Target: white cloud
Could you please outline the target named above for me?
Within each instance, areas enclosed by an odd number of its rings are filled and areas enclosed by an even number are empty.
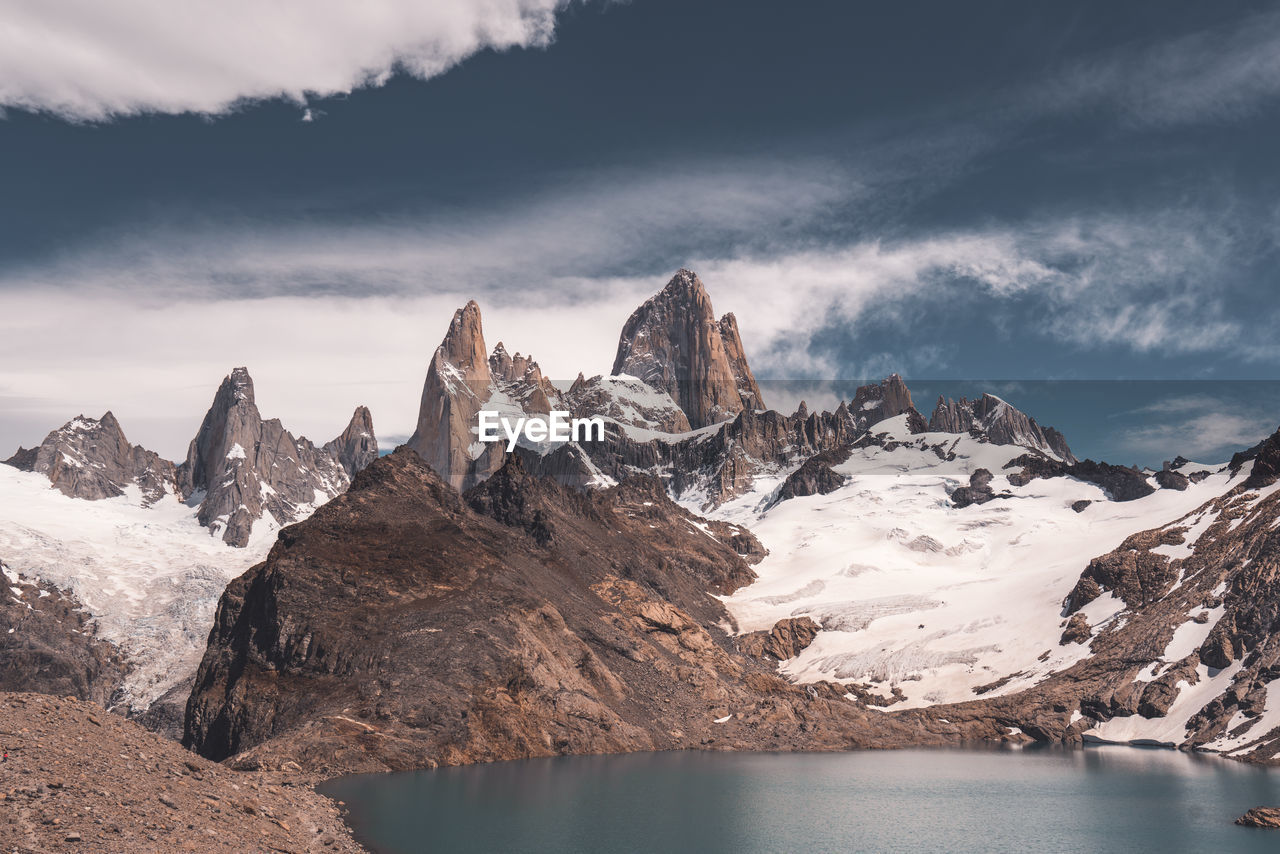
[[[544,46],[553,38],[556,13],[569,5],[569,0],[262,0],[112,0],[0,0],[0,105],[45,111],[69,118],[94,120],[139,112],[220,114],[243,100],[283,97],[302,102],[310,95],[330,95],[384,82],[396,69],[429,79],[480,50]]]
[[[0,289],[65,288],[114,291],[133,299],[190,297],[230,298],[304,294],[411,294],[461,288],[478,296],[503,290],[505,299],[518,300],[553,283],[564,299],[590,298],[610,270],[630,272],[655,263],[674,268],[709,246],[749,247],[764,252],[801,239],[809,224],[831,215],[836,206],[862,199],[859,180],[821,160],[786,164],[724,161],[713,165],[664,167],[660,172],[615,171],[584,176],[545,195],[480,210],[452,210],[423,218],[381,218],[368,225],[342,226],[284,221],[244,225],[198,222],[123,230],[102,235],[96,242],[69,249],[45,265],[0,275]]]
[[[1210,410],[1220,410],[1232,406],[1228,402],[1206,394],[1187,394],[1166,398],[1139,408],[1116,414],[1116,415],[1183,414],[1190,412],[1202,412]]]

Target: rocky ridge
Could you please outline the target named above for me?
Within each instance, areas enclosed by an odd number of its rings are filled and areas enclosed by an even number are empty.
[[[1090,654],[1078,663],[1024,691],[991,700],[932,709],[972,736],[988,731],[993,721],[1022,731],[1039,740],[1137,742],[1214,751],[1240,760],[1271,763],[1280,755],[1280,708],[1270,696],[1272,683],[1280,674],[1280,591],[1276,580],[1280,573],[1280,434],[1278,430],[1243,467],[1235,486],[1165,526],[1132,534],[1120,547],[1089,562],[1063,604],[1063,643],[1086,644]]]
[[[185,743],[209,758],[232,758],[235,767],[273,767],[291,761],[322,775],[565,754],[700,747],[751,749],[833,749],[942,739],[843,699],[844,688],[790,685],[756,656],[741,653],[725,631],[726,611],[712,593],[733,591],[753,577],[747,559],[760,549],[748,532],[722,523],[706,523],[671,502],[657,480],[637,476],[609,489],[583,493],[531,475],[511,456],[494,476],[460,496],[405,448],[362,471],[349,491],[282,535],[268,560],[232,583],[224,596],[188,708]],[[771,655],[802,647],[813,626],[798,620],[766,645]]]
[[[140,446],[130,444],[115,416],[109,411],[97,420],[81,415],[49,434],[37,449],[20,449],[6,463],[22,470],[44,474],[64,495],[89,500],[117,498],[136,488],[145,507],[170,496],[198,507],[199,521],[231,546],[245,547],[256,522],[265,518],[274,526],[290,524],[347,487],[353,474],[377,457],[377,445],[369,409],[359,406],[342,434],[319,449],[304,437],[295,438],[277,419],[263,420],[255,403],[253,380],[242,366],[224,378],[183,463],[177,465]]]
[[[993,395],[984,393],[981,398],[971,401],[963,397],[957,400],[939,397],[928,423],[928,429],[935,432],[968,433],[985,436],[996,444],[1019,445],[1051,455],[1069,465],[1077,462],[1061,433],[1052,428],[1041,428],[1034,419]]]
[[[1265,447],[1247,477],[1199,512],[1217,514],[1207,528],[1195,512],[1159,530],[1133,536],[1111,555],[1095,560],[1065,607],[1061,643],[1089,647],[1091,655],[1027,689],[999,697],[885,713],[867,707],[893,704],[856,683],[793,685],[771,673],[773,667],[803,652],[823,630],[822,620],[798,615],[765,631],[732,636],[732,618],[709,593],[729,593],[752,579],[745,557],[760,554],[749,532],[696,518],[671,503],[658,481],[637,475],[609,489],[582,492],[530,474],[515,454],[490,478],[459,497],[406,450],[379,461],[347,493],[304,524],[287,530],[268,561],[229,587],[188,709],[186,742],[205,754],[251,768],[293,761],[322,774],[570,753],[691,747],[737,749],[816,749],[1030,739],[1072,742],[1110,736],[1098,725],[1130,715],[1188,721],[1185,746],[1205,746],[1255,761],[1269,761],[1280,746],[1280,719],[1268,723],[1264,687],[1280,665],[1270,642],[1272,593],[1254,586],[1272,575],[1271,526],[1280,515],[1273,479],[1266,479],[1273,452]],[[1224,673],[1229,677],[1195,709],[1177,705],[1181,692]],[[1165,660],[1184,640],[1189,627],[1204,626],[1204,639],[1193,656]],[[1079,607],[1113,594],[1121,610],[1084,620]],[[1191,527],[1201,531],[1186,557],[1174,560],[1151,550],[1180,544]],[[970,486],[989,487],[988,472]]]
[[[424,385],[417,430],[408,444],[454,487],[464,490],[488,477],[502,464],[503,447],[477,442],[477,413],[484,408],[512,417],[545,414],[548,408],[564,408],[574,417],[603,417],[607,423],[605,440],[566,445],[521,443],[520,452],[528,470],[580,487],[605,487],[638,472],[662,477],[673,495],[708,510],[749,490],[760,476],[788,476],[810,459],[829,452],[840,455],[880,423],[905,415],[910,432],[929,432],[931,424],[916,409],[905,381],[897,374],[857,389],[851,401],[839,403],[834,412],[810,412],[805,405],[789,416],[765,408],[762,396],[747,361],[736,321],[730,313],[717,320],[704,284],[692,271],[679,270],[664,289],[633,312],[621,332],[612,375],[586,378],[581,374],[566,392],[555,389],[530,357],[510,356],[500,343],[486,360],[479,306],[472,301],[458,311],[431,362]],[[1075,460],[1061,435],[989,394],[976,401],[940,401],[934,431],[969,434],[997,444],[1016,444],[1050,463]],[[822,466],[821,458],[805,471],[815,471]]]
[[[130,444],[115,416],[109,410],[99,420],[80,415],[50,433],[38,447],[30,450],[20,448],[16,454],[5,462],[17,468],[46,475],[55,487],[68,496],[92,500],[122,496],[131,486],[139,489],[144,503],[151,504],[175,492],[175,465],[141,446]]]

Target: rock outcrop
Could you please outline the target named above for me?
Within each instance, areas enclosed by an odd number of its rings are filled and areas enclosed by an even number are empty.
[[[10,457],[3,461],[4,464],[27,472],[33,471],[39,448],[34,448],[28,449],[20,445],[16,452]]]
[[[1172,469],[1167,466],[1154,474],[1154,478],[1161,489],[1173,489],[1179,491],[1185,491],[1189,486],[1191,482],[1188,476],[1178,471]]]
[[[611,374],[630,375],[672,396],[695,429],[727,419],[744,410],[764,409],[764,401],[746,360],[735,317],[731,313],[716,321],[709,296],[695,273],[681,268],[662,291],[639,307],[624,324]]]
[[[992,473],[986,469],[980,468],[971,474],[968,486],[959,487],[952,492],[951,497],[953,503],[958,509],[975,504],[982,504],[992,500],[996,497],[994,490],[990,485],[993,478]]]
[[[1249,489],[1260,489],[1275,483],[1280,477],[1280,428],[1274,433],[1250,451],[1253,464],[1244,486]]]
[[[769,632],[760,631],[744,634],[738,638],[738,649],[745,654],[753,657],[781,662],[795,658],[809,646],[817,636],[821,627],[808,616],[779,620]]]
[[[132,487],[139,488],[144,503],[150,504],[176,492],[174,465],[141,446],[130,444],[115,416],[109,411],[98,420],[81,415],[49,434],[37,449],[21,449],[6,462],[18,468],[46,475],[53,485],[68,496],[91,500],[119,497]]]
[[[1010,483],[1016,486],[1022,486],[1034,479],[1067,476],[1099,485],[1113,501],[1129,501],[1142,498],[1153,493],[1155,489],[1148,481],[1147,475],[1135,467],[1125,467],[1087,459],[1083,461],[1067,464],[1058,460],[1035,454],[1026,454],[1013,459],[1005,465],[1005,469],[1019,469],[1007,476]]]
[[[725,524],[706,525],[670,501],[658,481],[640,476],[608,489],[583,493],[528,474],[513,456],[492,477],[460,496],[408,449],[401,449],[360,473],[348,492],[282,533],[269,558],[227,587],[187,710],[185,743],[205,755],[243,768],[292,761],[319,773],[400,769],[557,754],[699,747],[813,749],[901,743],[913,729],[847,700],[836,686],[792,686],[772,673],[773,665],[739,654],[722,626],[729,617],[715,593],[727,593],[752,579],[743,553],[760,550],[747,532]],[[799,648],[813,627],[799,620],[775,648],[782,653]],[[920,743],[944,741],[925,730]]]
[[[895,373],[878,383],[857,388],[848,409],[851,418],[858,429],[867,430],[880,422],[905,413],[909,415],[908,425],[911,432],[924,432],[927,427],[922,415],[916,410],[910,392],[901,376]]]
[[[1083,614],[1076,613],[1071,616],[1060,639],[1060,644],[1065,645],[1070,643],[1083,644],[1088,642],[1092,635],[1092,628]]]
[[[221,384],[182,465],[177,470],[178,487],[189,503],[199,503],[199,521],[232,546],[243,547],[248,543],[256,522],[270,515],[273,525],[286,525],[305,517],[317,506],[345,490],[351,479],[347,471],[376,458],[377,447],[367,409],[358,408],[344,434],[320,449],[304,437],[296,438],[277,419],[263,420],[255,403],[253,382],[246,368],[236,368]]]
[[[1243,815],[1235,820],[1235,824],[1248,827],[1265,828],[1280,828],[1280,808],[1274,807],[1255,807],[1250,809]]]
[[[795,470],[789,474],[770,502],[774,504],[797,497],[831,493],[843,486],[849,478],[845,475],[835,471],[834,467],[846,461],[852,452],[846,448],[838,448],[820,452],[810,457]]]

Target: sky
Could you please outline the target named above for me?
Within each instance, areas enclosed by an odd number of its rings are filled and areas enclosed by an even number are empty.
[[[904,375],[913,386],[999,387],[1042,422],[1058,425],[1081,455],[1148,463],[1180,453],[1222,456],[1279,424],[1280,232],[1280,8],[1251,2],[875,3],[852,0],[574,0],[408,0],[155,3],[151,0],[0,0],[0,450],[31,444],[74,415],[115,411],[131,440],[180,459],[221,378],[239,364],[251,368],[262,412],[319,441],[337,435],[357,404],[368,404],[385,445],[411,433],[425,368],[455,309],[472,297],[481,304],[487,341],[532,354],[555,380],[608,371],[625,317],[683,265],[699,272],[719,312],[735,312],[753,368],[787,408],[805,382]],[[1094,401],[1048,389],[1103,389]]]

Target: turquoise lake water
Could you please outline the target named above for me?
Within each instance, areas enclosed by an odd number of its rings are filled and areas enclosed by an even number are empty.
[[[346,803],[358,838],[380,854],[423,852],[905,852],[1280,852],[1280,831],[1235,827],[1232,820],[1254,805],[1280,805],[1280,770],[1269,771],[1220,759],[1162,750],[1098,746],[1079,749],[929,750],[809,754],[684,752],[542,759],[397,774],[350,777],[328,783],[320,790]]]

